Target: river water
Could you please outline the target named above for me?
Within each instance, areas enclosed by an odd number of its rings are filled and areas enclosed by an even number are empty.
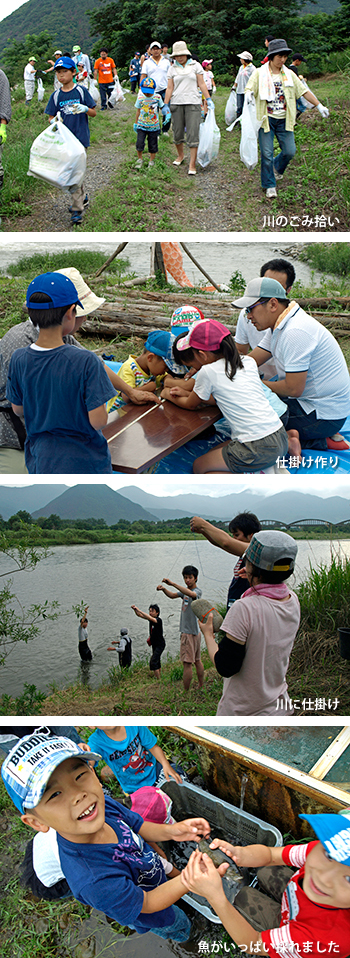
[[[156,601],[160,607],[166,642],[166,652],[175,657],[179,651],[179,631],[180,599],[171,600],[155,588],[165,576],[178,583],[182,582],[181,570],[185,564],[194,564],[199,570],[198,586],[203,590],[203,596],[213,602],[224,602],[235,559],[204,541],[194,539],[186,541],[169,541],[91,545],[53,548],[51,556],[41,561],[35,570],[17,573],[13,577],[13,588],[24,607],[47,600],[58,600],[62,610],[69,610],[82,600],[89,605],[89,644],[93,651],[93,661],[88,667],[88,681],[95,689],[107,675],[110,665],[118,665],[118,654],[106,651],[112,639],[117,638],[122,627],[127,627],[132,637],[134,656],[148,656],[149,649],[147,645],[148,623],[136,617],[130,607],[133,603],[146,612],[150,603]],[[25,681],[45,692],[53,682],[60,688],[83,678],[77,645],[77,618],[71,614],[53,622],[44,622],[39,636],[27,644],[17,643],[1,669],[0,691],[17,696],[22,690]],[[295,577],[289,580],[292,588],[307,576],[310,565],[329,564],[331,557],[331,544],[327,541],[302,541],[298,545],[298,557]],[[350,555],[350,539],[332,546],[345,555]],[[2,555],[0,561],[0,574],[14,568]]]
[[[200,264],[217,284],[227,284],[235,271],[240,271],[247,282],[255,276],[261,265],[269,259],[284,256],[288,259],[288,242],[282,244],[255,242],[210,242],[196,243],[188,242],[188,248]],[[106,254],[106,258],[117,248],[118,240],[111,241],[83,238],[66,237],[58,242],[27,234],[25,241],[13,240],[0,234],[0,269],[5,270],[11,263],[15,263],[24,256],[30,256],[36,253],[55,253],[65,250],[70,254],[66,265],[74,265],[74,249],[90,249]],[[129,242],[121,255],[128,258],[131,269],[138,277],[148,275],[150,270],[150,257],[151,243],[147,241]],[[184,269],[190,281],[195,284],[205,282],[204,277],[184,252],[183,259]],[[310,283],[311,271],[308,265],[297,260],[294,264],[297,278],[304,285]],[[319,285],[322,274],[315,272],[312,280]],[[293,238],[293,248],[298,244]]]

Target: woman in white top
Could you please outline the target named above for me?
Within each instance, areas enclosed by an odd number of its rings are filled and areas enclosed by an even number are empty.
[[[194,462],[193,471],[198,474],[230,472],[241,473],[262,471],[275,465],[277,459],[285,455],[288,448],[288,438],[279,416],[272,407],[264,391],[255,361],[248,356],[240,356],[229,329],[216,320],[204,319],[192,325],[187,334],[180,334],[173,347],[175,359],[200,370],[195,378],[175,387],[165,387],[162,396],[185,408],[194,409],[203,402],[211,404],[216,403],[227,420],[231,430],[231,439],[217,446]]]
[[[285,583],[293,572],[297,551],[297,545],[290,535],[277,531],[261,531],[253,535],[244,555],[245,569],[250,586],[229,609],[221,627],[225,635],[218,646],[213,633],[212,620],[200,625],[206,642],[209,655],[219,674],[224,677],[223,693],[218,706],[217,715],[260,715],[293,714],[293,706],[288,694],[286,678],[290,655],[300,622],[300,605],[296,595]]]
[[[242,114],[244,102],[244,94],[246,86],[250,77],[254,72],[256,68],[252,62],[253,58],[251,53],[248,51],[244,51],[238,55],[241,65],[236,76],[232,89],[236,90],[237,100],[237,118]]]
[[[185,131],[186,129],[186,142],[190,149],[190,160],[188,173],[195,176],[196,170],[195,166],[199,141],[199,130],[201,118],[201,92],[209,108],[215,108],[204,80],[204,71],[200,63],[193,59],[184,41],[178,41],[173,44],[172,57],[173,61],[168,72],[168,80],[165,98],[165,105],[170,104],[174,140],[177,151],[177,158],[174,162],[174,166],[180,166],[184,160],[184,151]]]
[[[25,95],[26,99],[25,102],[27,106],[32,99],[34,94],[35,86],[35,80],[36,70],[34,65],[37,59],[34,56],[29,58],[28,62],[24,70],[24,81]]]

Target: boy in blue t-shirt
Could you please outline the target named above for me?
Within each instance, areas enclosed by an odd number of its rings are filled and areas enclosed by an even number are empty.
[[[56,60],[54,67],[57,79],[61,84],[61,88],[51,95],[44,112],[50,116],[50,123],[59,111],[63,122],[87,150],[90,142],[90,134],[88,120],[88,116],[96,116],[96,106],[95,102],[87,89],[73,82],[73,78],[76,71],[76,65],[70,57],[63,56]],[[88,204],[88,199],[83,182],[79,185],[72,185],[69,189],[72,201],[71,210],[71,221],[73,225],[81,224],[84,209]]]
[[[128,795],[145,786],[158,786],[171,777],[180,784],[182,780],[181,775],[172,767],[161,748],[157,743],[157,738],[148,727],[124,726],[97,727],[88,740],[88,744],[92,751],[100,753],[107,764],[101,771],[101,780],[106,781],[115,777],[124,791]]]
[[[158,152],[158,137],[160,133],[159,111],[160,106],[163,102],[161,95],[156,93],[156,84],[154,79],[148,77],[141,81],[140,88],[136,102],[136,121],[134,125],[134,129],[137,133],[136,148],[138,159],[135,165],[138,170],[142,167],[145,143],[146,137],[150,156],[149,163],[149,167],[154,167],[156,153]]]
[[[115,391],[100,360],[92,353],[64,343],[62,333],[63,322],[65,335],[71,333],[75,325],[76,305],[82,306],[75,286],[65,274],[54,272],[40,275],[28,286],[26,302],[30,319],[40,330],[37,341],[26,347],[15,350],[10,361],[6,394],[16,415],[24,417],[27,435],[25,446],[25,461],[29,473],[112,473],[112,466],[107,443],[101,431],[107,420],[106,402],[113,396]]]
[[[151,931],[161,937],[181,941],[188,940],[191,928],[190,919],[175,903],[187,892],[180,874],[167,881],[161,858],[147,843],[171,840],[192,841],[209,835],[210,824],[202,817],[171,824],[158,824],[148,821],[112,799],[105,798],[101,785],[90,764],[99,760],[99,754],[83,751],[69,739],[58,737],[49,739],[42,732],[21,738],[5,759],[1,772],[6,789],[21,814],[22,821],[36,831],[46,833],[51,828],[56,830],[61,867],[74,897],[81,902],[102,911],[121,925],[131,927],[141,934]]]

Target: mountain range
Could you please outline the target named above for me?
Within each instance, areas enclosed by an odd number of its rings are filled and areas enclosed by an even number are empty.
[[[135,486],[124,487],[117,492],[102,484],[78,484],[73,486],[37,484],[32,486],[10,488],[0,486],[0,513],[5,520],[23,508],[35,518],[56,514],[65,519],[90,518],[103,518],[108,526],[123,518],[132,521],[140,519],[153,521],[199,515],[210,520],[229,521],[236,513],[246,510],[256,513],[260,519],[277,519],[289,522],[305,518],[324,519],[334,523],[350,518],[350,500],[341,496],[331,496],[324,498],[291,490],[264,496],[250,490],[213,497],[196,493],[160,497],[150,494]]]

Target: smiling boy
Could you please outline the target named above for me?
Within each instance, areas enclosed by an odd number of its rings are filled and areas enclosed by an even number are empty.
[[[82,903],[97,908],[122,925],[126,925],[142,934],[150,930],[161,937],[181,941],[189,939],[191,920],[174,903],[185,894],[185,887],[179,874],[167,882],[162,859],[146,842],[151,841],[190,841],[210,832],[208,821],[201,818],[191,819],[178,823],[161,825],[144,821],[140,816],[112,799],[105,798],[101,785],[90,765],[101,758],[97,753],[83,751],[69,739],[58,737],[48,740],[44,733],[36,733],[21,739],[5,759],[1,772],[6,789],[21,814],[22,821],[36,831],[45,833],[51,828],[56,829],[61,867],[74,897]]]

